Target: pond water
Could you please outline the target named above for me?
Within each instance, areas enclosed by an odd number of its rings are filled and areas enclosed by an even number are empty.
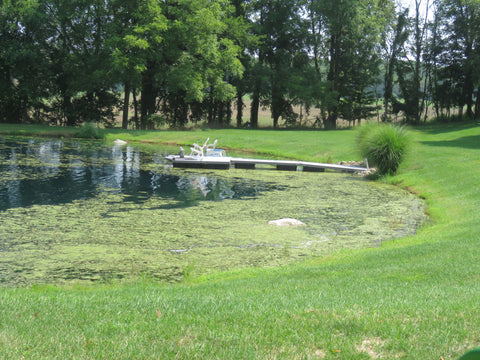
[[[121,147],[97,141],[2,137],[0,141],[0,284],[57,283],[87,281],[133,280],[142,277],[173,281],[189,276],[249,266],[276,266],[311,257],[329,255],[342,249],[377,246],[384,241],[413,234],[425,219],[423,201],[400,189],[366,180],[349,174],[288,172],[271,170],[227,170],[175,169],[165,163],[163,155],[177,150],[157,147],[141,148],[129,145]],[[268,221],[284,217],[296,218],[307,224],[301,227],[279,228],[268,225]]]
[[[163,157],[154,154],[143,152],[131,146],[101,146],[87,142],[56,140],[47,141],[39,139],[5,139],[0,139],[0,211],[12,208],[36,205],[53,205],[71,202],[75,200],[95,197],[101,192],[114,192],[122,194],[130,201],[141,202],[153,196],[176,199],[178,206],[192,206],[201,201],[219,201],[227,199],[239,199],[256,196],[269,189],[282,187],[283,185],[258,181],[252,182],[247,179],[236,178],[227,180],[212,175],[198,174],[176,174],[166,173],[163,169],[147,170],[143,167],[149,163],[167,165]]]

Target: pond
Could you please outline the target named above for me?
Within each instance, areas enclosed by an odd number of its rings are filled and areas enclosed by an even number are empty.
[[[264,191],[283,186],[272,182],[252,181],[248,179],[236,178],[227,179],[207,174],[171,173],[160,167],[155,170],[147,169],[149,165],[168,165],[163,156],[139,151],[131,146],[101,146],[87,142],[66,142],[62,140],[47,141],[28,139],[23,141],[2,139],[0,145],[0,211],[18,207],[26,207],[34,205],[53,205],[69,203],[75,200],[92,198],[103,192],[122,194],[125,201],[142,202],[153,196],[168,199],[174,199],[178,207],[193,206],[200,201],[218,201],[228,199],[239,199],[254,197]]]
[[[349,174],[288,172],[271,170],[226,170],[176,169],[165,163],[163,155],[176,150],[158,147],[142,148],[128,145],[121,147],[96,141],[2,137],[0,143],[0,284],[55,283],[147,278],[175,281],[184,277],[249,266],[278,266],[314,256],[324,256],[346,248],[376,247],[384,241],[413,234],[424,221],[424,204],[420,199],[400,189],[366,180]],[[307,225],[299,227],[272,227],[267,221],[286,217],[299,219]]]

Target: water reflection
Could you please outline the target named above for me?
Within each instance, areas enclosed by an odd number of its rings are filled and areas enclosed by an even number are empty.
[[[261,192],[270,190],[275,185],[262,182],[251,182],[241,179],[225,179],[217,176],[183,172],[183,176],[170,172],[170,168],[159,166],[154,170],[143,170],[144,165],[163,164],[163,156],[147,154],[132,146],[110,146],[97,142],[34,139],[2,138],[0,142],[0,211],[15,207],[24,207],[37,204],[44,205],[59,204],[92,197],[103,191],[121,193],[130,201],[143,201],[152,196],[159,196],[176,200],[176,206],[191,206],[201,201],[221,201],[227,199],[239,199],[256,196]]]

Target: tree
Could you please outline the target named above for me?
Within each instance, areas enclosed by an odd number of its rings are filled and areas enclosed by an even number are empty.
[[[258,109],[262,98],[264,104],[270,106],[274,127],[278,126],[279,118],[283,117],[288,121],[294,121],[295,115],[292,109],[292,99],[296,96],[292,93],[294,78],[294,61],[306,53],[307,29],[306,21],[302,15],[303,7],[303,2],[296,0],[281,1],[275,0],[259,0],[254,3],[254,25],[255,33],[262,42],[256,52],[256,65],[253,70],[254,80],[251,121],[253,126],[257,127],[258,117]],[[303,65],[303,62],[297,62],[297,65]]]
[[[358,1],[350,0],[328,0],[324,1],[311,1],[309,12],[311,18],[310,22],[319,29],[315,34],[316,41],[314,53],[324,52],[326,72],[326,87],[318,104],[325,115],[323,121],[326,128],[336,128],[337,120],[340,116],[353,119],[364,116],[366,108],[364,107],[368,101],[368,87],[375,84],[379,69],[379,43],[393,12],[394,7],[392,1],[373,2],[365,0]],[[322,39],[321,45],[317,45],[321,34]],[[319,68],[317,58],[315,58],[316,67]]]
[[[64,125],[70,126],[79,124],[86,121],[100,121],[113,122],[114,112],[117,100],[115,94],[111,91],[115,80],[111,76],[111,54],[105,46],[105,40],[108,36],[108,25],[111,20],[105,0],[86,1],[82,0],[74,0],[67,2],[55,0],[41,2],[45,33],[41,46],[43,51],[48,54],[51,68],[51,92],[53,110]]]
[[[112,55],[112,66],[115,78],[123,85],[124,94],[122,110],[123,114],[122,119],[122,128],[126,129],[129,124],[130,94],[134,93],[134,108],[135,112],[134,121],[136,128],[140,128],[140,118],[138,115],[138,106],[135,95],[137,90],[141,88],[141,83],[142,73],[145,69],[146,58],[147,50],[150,46],[149,42],[143,37],[139,28],[144,21],[145,17],[143,13],[144,9],[140,4],[138,0],[114,0],[109,3],[110,7],[110,12],[113,18],[110,28],[111,35],[107,41],[107,46],[111,49]]]
[[[387,51],[387,57],[385,65],[384,88],[384,108],[383,121],[388,121],[391,110],[391,104],[394,99],[393,96],[393,90],[395,71],[401,54],[409,35],[407,30],[408,20],[408,9],[404,9],[398,13],[395,27],[391,29],[392,39],[390,47]]]
[[[35,110],[34,115],[38,122],[39,113],[45,106],[42,100],[48,96],[48,92],[50,75],[49,60],[45,55],[40,45],[45,37],[44,20],[39,4],[33,1],[5,1],[0,4],[0,121],[25,123],[35,120],[32,116],[32,109]]]
[[[239,58],[244,69],[242,76],[233,76],[231,82],[236,90],[236,108],[237,112],[236,121],[236,126],[241,127],[243,122],[244,96],[248,93],[252,92],[252,85],[254,81],[253,71],[255,62],[252,55],[259,46],[258,38],[253,34],[251,17],[252,11],[252,4],[255,1],[241,0],[232,0],[231,2],[234,9],[233,17],[228,20],[234,23],[229,29],[243,29],[240,31],[236,31],[232,36],[235,42],[242,49]],[[238,21],[244,26],[237,26]]]
[[[189,107],[192,119],[207,116],[210,124],[221,119],[222,108],[235,97],[235,89],[230,82],[230,78],[240,77],[243,71],[243,66],[239,59],[241,47],[235,43],[234,35],[243,32],[244,26],[242,21],[228,22],[233,11],[228,2],[223,0],[210,1],[206,0],[192,1],[179,1],[173,2],[165,9],[169,27],[163,45],[165,90],[162,95],[164,111],[170,114],[169,123],[182,126],[186,123]]]
[[[424,51],[426,41],[425,39],[427,27],[427,18],[422,19],[421,8],[422,4],[422,0],[415,0],[415,16],[411,19],[412,23],[410,27],[405,28],[405,33],[409,32],[413,37],[411,47],[403,53],[403,58],[396,62],[396,70],[398,77],[399,84],[404,103],[396,102],[397,110],[403,110],[405,114],[407,123],[419,124],[421,114],[423,110],[421,106],[424,102],[424,95],[421,86],[422,77],[426,76],[424,72],[425,67],[423,65],[425,56]],[[430,2],[426,0],[425,7],[427,10]]]
[[[476,91],[480,85],[480,77],[478,69],[480,66],[480,52],[479,48],[480,36],[480,3],[475,0],[441,0],[439,7],[440,22],[439,26],[444,38],[441,51],[439,55],[442,66],[441,72],[444,76],[438,80],[444,84],[450,83],[449,89],[455,92],[455,104],[458,108],[459,118],[462,118],[464,107],[466,107],[466,112],[468,117],[472,118],[480,114],[474,114],[474,99],[477,98],[476,103],[478,103],[478,90]],[[441,86],[436,89],[446,91],[447,86]]]
[[[163,51],[163,43],[165,34],[168,29],[167,20],[164,14],[166,5],[154,0],[116,0],[111,3],[111,12],[114,16],[112,31],[113,37],[110,41],[110,45],[113,50],[113,63],[118,77],[124,86],[124,94],[122,127],[126,127],[128,123],[128,114],[130,99],[130,91],[134,93],[135,127],[143,129],[150,128],[154,125],[150,118],[157,110],[156,99],[163,80],[160,76],[164,60]],[[137,108],[136,93],[138,88],[141,92],[140,109]]]

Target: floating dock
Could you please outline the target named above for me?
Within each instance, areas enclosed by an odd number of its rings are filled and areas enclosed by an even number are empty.
[[[289,160],[275,160],[257,159],[235,158],[231,158],[230,161],[231,165],[236,168],[247,169],[254,169],[257,165],[270,166],[274,166],[277,170],[296,171],[319,172],[323,172],[326,170],[330,170],[344,172],[349,172],[353,173],[358,172],[368,171],[368,168],[359,167],[355,166],[332,164],[312,162]]]
[[[226,155],[224,150],[216,148],[217,140],[212,144],[208,144],[209,137],[202,146],[194,142],[190,155],[185,155],[183,147],[180,147],[180,155],[168,155],[164,157],[168,160],[171,161],[174,167],[185,168],[227,169],[233,167],[239,169],[255,169],[257,165],[266,166],[273,166],[278,170],[293,171],[322,172],[329,170],[353,173],[369,171],[368,164],[366,168],[356,166],[322,163],[301,161],[287,160],[274,160],[230,157]]]
[[[291,171],[322,172],[329,170],[341,172],[347,172],[352,173],[368,171],[370,169],[362,167],[345,165],[322,163],[301,161],[289,160],[277,160],[259,159],[245,158],[223,157],[213,158],[215,157],[204,157],[195,159],[181,158],[177,157],[172,161],[173,167],[188,168],[224,169],[232,167],[239,169],[254,169],[258,166],[265,166],[274,167],[278,170]]]

